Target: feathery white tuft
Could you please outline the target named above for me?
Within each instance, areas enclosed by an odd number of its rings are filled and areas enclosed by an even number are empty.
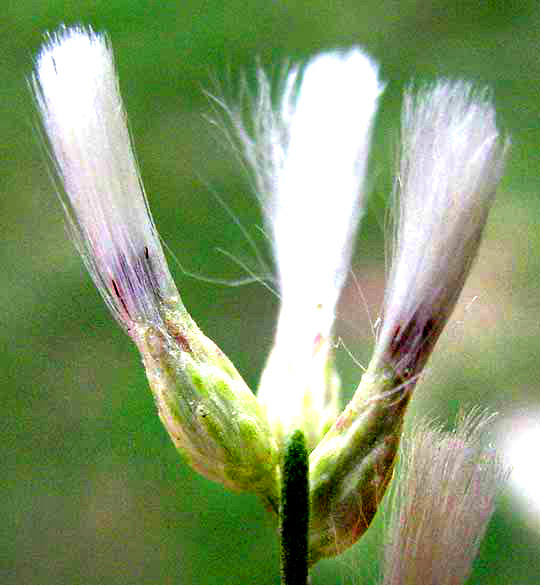
[[[233,112],[233,120],[244,147],[245,156],[254,169],[258,192],[272,240],[279,277],[281,304],[277,338],[303,345],[299,338],[306,337],[311,345],[316,334],[328,337],[334,320],[335,307],[349,267],[353,239],[362,210],[365,186],[364,180],[372,126],[379,96],[383,88],[377,77],[377,65],[359,50],[355,49],[345,53],[335,52],[322,54],[309,61],[302,73],[299,67],[292,67],[285,78],[277,110],[273,108],[270,81],[263,72],[258,72],[259,92],[255,100],[253,139],[245,128],[241,115]]]
[[[408,92],[405,97],[402,122],[401,160],[396,188],[397,215],[392,265],[384,303],[383,324],[378,343],[378,352],[384,354],[400,374],[413,375],[421,370],[455,305],[478,249],[482,233],[502,171],[506,145],[500,142],[495,120],[495,112],[484,92],[476,93],[467,82],[440,82],[414,96]]]
[[[339,381],[332,366],[331,330],[335,320],[336,305],[348,271],[355,233],[363,208],[365,189],[365,175],[373,121],[379,96],[383,88],[377,78],[377,66],[359,50],[324,53],[310,60],[304,68],[291,67],[282,81],[281,93],[275,108],[270,81],[261,70],[258,74],[259,90],[252,104],[254,118],[248,131],[240,110],[229,110],[246,159],[253,169],[256,187],[272,242],[279,280],[281,299],[275,342],[260,383],[258,399],[266,408],[275,435],[281,438],[298,427],[304,431],[310,449],[314,447],[338,414]]]
[[[33,83],[44,126],[67,197],[63,202],[74,239],[95,283],[120,325],[128,331],[133,321],[160,322],[158,306],[160,299],[178,294],[169,273],[157,232],[150,214],[132,149],[114,67],[113,55],[106,36],[94,32],[89,28],[75,27],[62,29],[50,36],[38,56]]]
[[[474,411],[459,423],[455,431],[449,434],[425,425],[419,427],[403,448],[400,476],[394,498],[383,564],[384,585],[405,585],[421,583],[425,585],[459,585],[465,582],[495,506],[495,499],[508,477],[508,472],[496,454],[482,446],[482,435],[491,417],[479,411]]]

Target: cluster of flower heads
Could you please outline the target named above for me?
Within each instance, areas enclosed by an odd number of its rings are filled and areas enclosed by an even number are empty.
[[[297,428],[304,432],[311,452],[309,464],[312,513],[310,540],[311,563],[345,549],[366,530],[392,475],[405,409],[411,392],[456,303],[477,252],[485,222],[502,172],[506,143],[499,137],[489,96],[464,82],[442,81],[405,94],[402,117],[400,154],[394,193],[394,240],[391,266],[373,358],[350,404],[342,413],[339,404],[340,381],[333,364],[332,335],[337,301],[347,275],[356,231],[366,203],[366,173],[372,126],[383,87],[375,63],[358,49],[321,54],[302,67],[290,67],[276,97],[270,79],[259,71],[257,93],[250,98],[252,120],[246,122],[243,106],[225,105],[242,152],[251,167],[275,254],[281,304],[274,344],[255,399],[230,361],[195,325],[182,303],[168,268],[134,160],[110,47],[105,36],[81,27],[65,28],[50,36],[38,56],[34,87],[45,130],[67,198],[62,199],[73,237],[96,285],[114,315],[140,349],[160,415],[174,443],[197,471],[234,489],[251,489],[261,496],[269,508],[278,511],[281,460],[284,439]],[[490,515],[484,513],[481,531]]]

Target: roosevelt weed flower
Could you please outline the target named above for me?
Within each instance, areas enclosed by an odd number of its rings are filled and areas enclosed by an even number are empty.
[[[348,547],[367,529],[390,480],[401,433],[404,414],[414,386],[436,342],[454,307],[477,252],[485,222],[502,172],[505,148],[498,136],[494,111],[483,93],[476,93],[465,83],[440,82],[416,94],[406,93],[403,110],[400,163],[395,195],[397,210],[392,263],[383,309],[382,324],[372,359],[352,399],[331,429],[310,456],[310,478],[312,494],[312,548],[314,557],[333,555]]]
[[[355,232],[364,209],[366,169],[372,126],[382,88],[375,64],[359,50],[321,54],[302,67],[292,66],[281,80],[279,100],[275,101],[269,77],[258,71],[259,89],[249,102],[253,119],[246,123],[241,109],[224,105],[246,161],[250,164],[273,249],[278,274],[280,306],[274,343],[255,398],[229,359],[199,329],[184,306],[170,274],[137,169],[108,40],[88,28],[74,26],[49,36],[38,57],[33,87],[64,195],[62,199],[70,232],[97,287],[114,316],[139,349],[160,417],[177,449],[198,472],[233,489],[254,491],[280,519],[283,585],[305,583],[309,566],[350,546],[368,529],[392,476],[406,409],[414,388],[437,341],[454,308],[475,257],[502,169],[506,146],[499,138],[494,113],[485,92],[475,92],[467,83],[443,81],[405,96],[402,118],[400,159],[394,195],[394,238],[391,266],[373,356],[349,405],[339,414],[339,380],[333,361],[333,331],[337,301],[348,272]],[[497,461],[480,450],[477,437],[486,420],[473,414],[451,437],[428,429],[418,431],[406,463],[408,474],[387,547],[385,583],[455,583],[465,579],[476,547],[492,511],[494,497],[504,475]],[[448,559],[439,553],[449,547]]]
[[[279,279],[280,307],[274,344],[259,386],[258,399],[266,407],[272,429],[280,441],[297,428],[305,433],[309,449],[313,449],[338,415],[339,380],[333,366],[332,351],[332,330],[338,298],[347,275],[356,228],[364,207],[365,175],[373,120],[382,86],[378,80],[376,64],[358,49],[346,52],[330,52],[317,56],[308,62],[303,71],[297,66],[290,68],[283,82],[276,109],[272,102],[271,82],[261,70],[258,75],[259,91],[252,103],[251,133],[247,130],[240,111],[228,108],[245,157],[252,168],[259,197],[272,243]]]
[[[48,38],[39,55],[33,84],[44,127],[67,198],[63,202],[72,236],[98,289],[118,322],[130,336],[140,351],[160,417],[175,445],[197,471],[234,489],[247,489],[257,492],[275,507],[278,492],[276,476],[277,452],[264,415],[255,398],[227,357],[200,331],[185,309],[169,272],[157,232],[151,217],[132,149],[114,67],[112,52],[107,37],[81,27],[62,29]]]

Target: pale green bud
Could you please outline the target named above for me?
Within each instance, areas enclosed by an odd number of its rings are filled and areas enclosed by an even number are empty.
[[[156,401],[159,415],[173,442],[191,466],[201,474],[234,490],[248,490],[259,494],[272,507],[277,506],[279,490],[277,448],[264,414],[255,397],[225,354],[208,338],[202,333],[185,309],[177,297],[164,303],[163,327],[146,324],[137,326],[134,339],[141,353],[149,382]]]
[[[353,398],[327,434],[310,456],[310,491],[311,495],[310,536],[310,562],[315,564],[320,558],[338,555],[356,542],[369,527],[390,480],[402,430],[403,418],[410,395],[399,383],[392,371],[374,367],[372,363],[364,375]]]

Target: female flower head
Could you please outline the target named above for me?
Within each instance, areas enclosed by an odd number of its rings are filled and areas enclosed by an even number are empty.
[[[315,57],[304,68],[292,67],[288,72],[275,110],[273,104],[270,79],[259,72],[259,93],[254,100],[253,135],[249,134],[238,111],[229,109],[246,158],[251,165],[272,244],[279,278],[280,308],[274,345],[261,381],[258,396],[267,409],[274,432],[282,439],[296,428],[302,428],[306,434],[310,448],[314,447],[337,415],[339,381],[333,368],[331,356],[331,334],[335,318],[336,305],[347,274],[357,225],[364,208],[365,176],[372,127],[378,100],[383,88],[377,77],[377,65],[357,48],[346,52],[328,52]]]
[[[401,157],[396,186],[397,217],[392,265],[384,301],[382,324],[372,359],[351,401],[310,456],[310,468],[312,499],[312,549],[321,556],[331,555],[350,546],[368,527],[391,479],[405,413],[413,389],[456,303],[477,252],[485,222],[502,172],[505,146],[500,140],[495,123],[495,114],[485,95],[476,93],[465,83],[441,82],[416,94],[406,93],[402,117]]]
[[[302,485],[303,553],[307,565],[347,549],[367,530],[390,481],[411,393],[456,303],[474,259],[503,166],[505,145],[498,137],[493,109],[485,96],[464,83],[440,82],[413,95],[407,92],[403,109],[400,162],[395,192],[396,206],[392,263],[374,355],[349,405],[339,414],[339,379],[333,365],[332,336],[337,302],[348,271],[356,229],[364,207],[365,178],[372,124],[382,89],[374,63],[358,50],[325,53],[286,73],[278,100],[273,99],[270,80],[259,71],[260,87],[252,102],[254,118],[247,131],[240,109],[226,107],[254,177],[276,261],[279,283],[280,305],[275,342],[263,374],[257,401],[229,359],[200,331],[182,303],[168,268],[137,169],[107,37],[80,26],[50,34],[38,57],[33,86],[55,164],[65,192],[64,205],[72,235],[96,285],[113,314],[140,351],[160,417],[171,439],[196,471],[233,489],[254,491],[283,520],[283,486]],[[473,429],[444,444],[436,455],[427,454],[426,462],[440,455],[459,469],[475,433]],[[490,512],[500,472],[485,476],[467,475],[461,483],[477,483],[490,491]],[[471,499],[463,498],[455,507],[449,491],[446,508],[462,517]],[[430,516],[436,515],[432,488],[422,497]],[[470,541],[474,547],[489,514],[478,514],[478,528]],[[286,444],[298,447],[290,459]],[[469,568],[469,557],[463,556],[463,567]],[[403,532],[397,536],[410,547]]]
[[[149,322],[158,325],[162,320],[159,309],[161,301],[179,295],[170,275],[156,229],[151,217],[132,149],[114,67],[113,55],[107,38],[90,30],[76,27],[65,28],[50,36],[38,56],[34,86],[44,126],[67,197],[63,201],[74,240],[96,285],[119,324],[133,336],[133,323]]]
[[[401,158],[395,196],[396,202],[395,238],[391,270],[384,303],[383,322],[376,348],[376,357],[392,367],[402,379],[418,377],[455,306],[476,255],[484,227],[503,168],[505,144],[500,141],[495,121],[495,112],[484,92],[476,92],[467,83],[442,81],[415,94],[406,92],[402,119]]]
[[[67,198],[64,205],[73,237],[96,285],[116,319],[135,342],[141,354],[160,417],[173,442],[193,467],[202,474],[233,489],[247,489],[260,494],[268,505],[275,507],[277,499],[277,452],[266,419],[255,398],[228,358],[198,328],[183,305],[168,269],[156,229],[152,220],[132,151],[109,42],[105,36],[80,27],[62,29],[49,37],[38,57],[34,86],[44,126]]]

